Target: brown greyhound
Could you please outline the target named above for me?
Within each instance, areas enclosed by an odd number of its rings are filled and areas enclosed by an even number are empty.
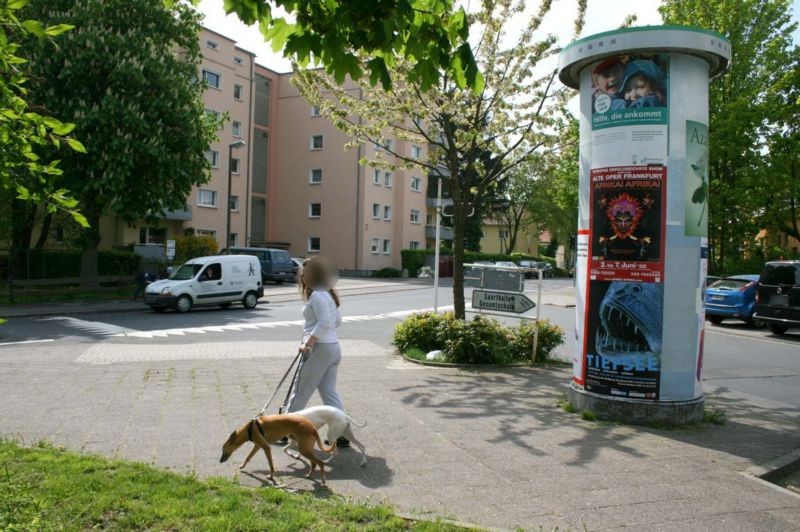
[[[330,453],[335,449],[335,443],[329,448],[324,448],[314,424],[304,417],[292,414],[261,416],[251,420],[232,432],[230,436],[223,445],[220,463],[225,462],[235,450],[248,441],[253,442],[255,446],[240,467],[242,470],[259,449],[263,449],[267,457],[270,468],[269,478],[274,481],[274,466],[269,442],[279,440],[286,436],[290,437],[297,442],[300,454],[310,460],[310,469],[306,477],[310,478],[317,465],[320,467],[323,485],[325,481],[325,475],[324,462],[315,457],[313,452],[315,443],[323,452]]]

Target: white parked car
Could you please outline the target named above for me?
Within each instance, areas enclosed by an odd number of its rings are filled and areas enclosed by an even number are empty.
[[[223,255],[193,258],[174,271],[170,278],[150,283],[146,288],[145,303],[158,313],[169,307],[181,312],[186,312],[196,305],[217,305],[226,308],[235,302],[241,302],[245,308],[251,309],[256,307],[259,298],[263,296],[264,291],[262,280],[260,263],[257,257],[246,255]]]

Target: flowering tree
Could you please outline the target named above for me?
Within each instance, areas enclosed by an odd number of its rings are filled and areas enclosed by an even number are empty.
[[[376,157],[361,163],[386,168],[423,168],[432,176],[443,176],[447,181],[453,202],[454,305],[457,318],[465,317],[463,273],[465,222],[475,206],[516,168],[541,156],[558,144],[555,126],[565,102],[566,90],[556,84],[554,58],[559,50],[554,35],[544,34],[541,25],[551,6],[551,1],[544,1],[517,38],[510,42],[503,33],[512,19],[527,15],[525,0],[485,0],[479,11],[469,14],[470,27],[475,30],[473,50],[485,82],[479,91],[471,89],[454,75],[444,72],[429,89],[409,75],[415,64],[402,57],[393,57],[389,73],[394,81],[391,92],[372,85],[368,80],[357,79],[357,91],[342,85],[323,71],[295,69],[294,81],[305,98],[336,126],[352,138],[352,144],[371,143],[382,148]],[[391,138],[429,146],[428,158],[417,159],[398,149],[398,143],[387,142]],[[574,26],[576,35],[580,33],[584,22],[585,2],[580,1]]]

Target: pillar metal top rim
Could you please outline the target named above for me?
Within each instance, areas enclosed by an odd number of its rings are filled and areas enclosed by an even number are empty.
[[[588,65],[608,57],[630,53],[677,53],[699,57],[709,64],[709,76],[713,78],[724,71],[730,62],[731,54],[730,41],[720,33],[688,26],[653,26],[633,27],[595,34],[578,40],[565,47],[559,55],[559,78],[562,83],[574,89],[579,89],[581,71]]]

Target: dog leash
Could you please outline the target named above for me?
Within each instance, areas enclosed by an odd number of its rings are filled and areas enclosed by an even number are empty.
[[[256,418],[264,414],[274,398],[280,388],[283,384],[289,374],[302,355],[302,351],[298,351],[298,352],[291,364],[285,373],[276,387],[272,394],[264,405],[261,410],[254,418]]]
[[[298,363],[293,376],[290,382],[289,387],[287,390],[286,395],[282,404],[278,411],[280,415],[281,414],[286,413],[287,408],[288,409],[290,398],[294,389],[298,382],[299,376],[301,372],[303,364],[307,357],[303,356]]]

